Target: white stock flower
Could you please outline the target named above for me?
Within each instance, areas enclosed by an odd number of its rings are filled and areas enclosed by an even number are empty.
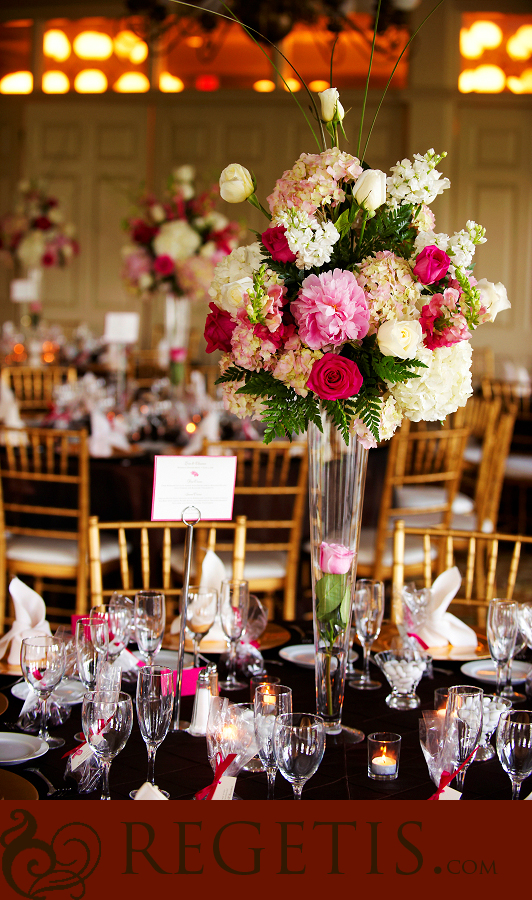
[[[383,355],[396,357],[402,359],[411,359],[415,357],[419,346],[423,338],[423,331],[418,320],[388,320],[379,327],[377,334],[377,342]]]
[[[381,410],[379,428],[379,440],[385,441],[390,439],[401,424],[403,418],[402,413],[393,396],[389,395],[386,399],[381,401]]]
[[[232,203],[236,203],[243,202],[254,193],[254,186],[252,177],[248,170],[239,164],[231,164],[224,169],[219,178],[220,194],[225,201]]]
[[[272,220],[272,225],[284,224],[286,230],[285,235],[290,249],[296,256],[296,266],[300,269],[319,267],[331,260],[332,248],[341,236],[333,223],[328,221],[322,224],[314,217],[302,210],[288,209]]]
[[[416,205],[421,204],[429,204],[440,194],[451,185],[448,178],[441,178],[441,173],[434,168],[446,154],[437,155],[432,148],[425,155],[415,154],[413,164],[409,159],[404,159],[391,168],[391,175],[387,180],[388,193],[394,204],[410,203]]]
[[[471,368],[472,350],[470,342],[465,340],[451,346],[438,348],[433,351],[421,346],[415,356],[429,368],[417,368],[418,377],[410,379],[403,383],[388,386],[390,391],[404,415],[411,421],[441,421],[466,403],[473,392],[471,380]]]
[[[500,282],[496,284],[488,281],[484,278],[477,281],[476,288],[480,290],[481,298],[481,305],[487,310],[487,321],[494,321],[498,313],[511,307],[505,286]]]
[[[159,232],[156,236],[153,243],[154,251],[157,256],[168,255],[174,262],[183,260],[193,255],[198,248],[201,242],[200,235],[183,220],[173,220],[162,225]]]
[[[321,119],[325,124],[334,120],[338,121],[342,121],[345,115],[344,110],[339,100],[339,91],[335,88],[330,88],[318,93],[321,105]]]
[[[376,170],[368,169],[363,172],[356,181],[353,190],[353,196],[357,203],[365,210],[372,213],[386,202],[386,174],[380,170]]]

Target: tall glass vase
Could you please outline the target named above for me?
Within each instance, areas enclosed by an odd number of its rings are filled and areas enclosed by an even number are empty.
[[[190,333],[190,300],[186,297],[168,293],[166,297],[165,316],[165,336],[169,349],[170,382],[177,388],[182,388],[185,380],[185,371]]]
[[[368,452],[353,435],[347,446],[342,436],[321,412],[323,433],[312,423],[308,430],[310,526],[313,611],[317,713],[322,716],[329,734],[339,734],[342,730],[341,722],[350,636],[350,629]]]

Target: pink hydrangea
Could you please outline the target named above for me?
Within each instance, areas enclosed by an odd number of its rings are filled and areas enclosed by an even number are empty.
[[[302,154],[291,169],[285,171],[281,179],[277,181],[273,192],[267,199],[273,218],[290,208],[301,209],[311,215],[323,204],[341,202],[346,196],[341,184],[353,182],[362,171],[359,160],[349,154],[341,152],[338,148],[331,148],[320,154]]]
[[[292,387],[297,394],[306,398],[308,393],[307,382],[315,362],[322,357],[321,352],[312,350],[303,346],[295,333],[285,344],[283,350],[277,355],[275,367],[271,370],[274,378]]]
[[[375,333],[380,325],[389,319],[418,318],[417,302],[421,296],[422,287],[413,276],[411,268],[407,261],[397,256],[392,251],[377,251],[374,256],[366,257],[360,265],[357,278],[358,283],[364,291],[368,302],[370,318],[369,334]]]
[[[459,292],[453,288],[447,288],[443,294],[434,294],[428,303],[424,305],[419,321],[424,332],[424,344],[430,351],[442,347],[447,347],[470,338],[471,334],[465,318],[458,308]]]
[[[369,319],[369,312],[365,294],[352,273],[346,270],[336,269],[317,275],[313,274],[304,279],[298,297],[291,305],[291,311],[298,326],[301,340],[312,349],[321,349],[325,347],[339,345],[349,340],[360,340],[368,333]]]

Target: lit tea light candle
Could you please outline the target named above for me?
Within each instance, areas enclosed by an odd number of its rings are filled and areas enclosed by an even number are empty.
[[[275,694],[265,693],[263,697],[264,704],[267,705],[275,705],[276,699]]]
[[[397,762],[394,758],[384,755],[374,757],[372,760],[372,770],[375,775],[395,775],[397,767]]]
[[[371,779],[378,781],[394,780],[398,777],[401,740],[401,736],[397,734],[389,732],[379,732],[368,735],[367,739],[368,745],[368,774]]]

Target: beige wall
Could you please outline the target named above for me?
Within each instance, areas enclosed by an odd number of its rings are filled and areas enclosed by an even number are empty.
[[[137,309],[139,303],[126,294],[120,280],[122,233],[119,223],[130,208],[130,198],[143,180],[160,191],[173,165],[192,162],[206,179],[216,180],[220,170],[231,161],[239,161],[257,174],[259,196],[264,201],[275,181],[303,150],[317,152],[310,130],[291,98],[287,94],[259,95],[252,92],[225,92],[213,95],[195,93],[129,97],[0,97],[0,209],[8,210],[18,175],[45,176],[78,230],[82,252],[67,270],[45,273],[44,315],[69,325],[84,320],[99,331],[106,310]],[[389,95],[379,115],[366,158],[372,166],[385,169],[404,156],[430,148],[449,151],[442,168],[451,179],[453,188],[436,201],[437,230],[449,232],[461,228],[470,217],[486,226],[488,243],[477,251],[477,274],[506,284],[513,308],[492,325],[483,326],[472,340],[475,346],[491,345],[500,357],[511,356],[526,364],[532,364],[530,347],[532,215],[532,97],[464,96],[457,93],[459,11],[468,3],[448,0],[424,26],[412,49],[409,90]],[[343,91],[342,102],[349,113],[345,120],[349,152],[356,153],[362,93]],[[251,228],[262,229],[265,221],[248,204],[223,209],[232,217],[244,217]],[[0,315],[3,320],[12,316],[4,271],[0,275]],[[370,123],[378,96],[371,93],[365,127]],[[434,2],[425,0],[415,14],[420,21]],[[153,322],[161,321],[162,308],[155,304]]]

